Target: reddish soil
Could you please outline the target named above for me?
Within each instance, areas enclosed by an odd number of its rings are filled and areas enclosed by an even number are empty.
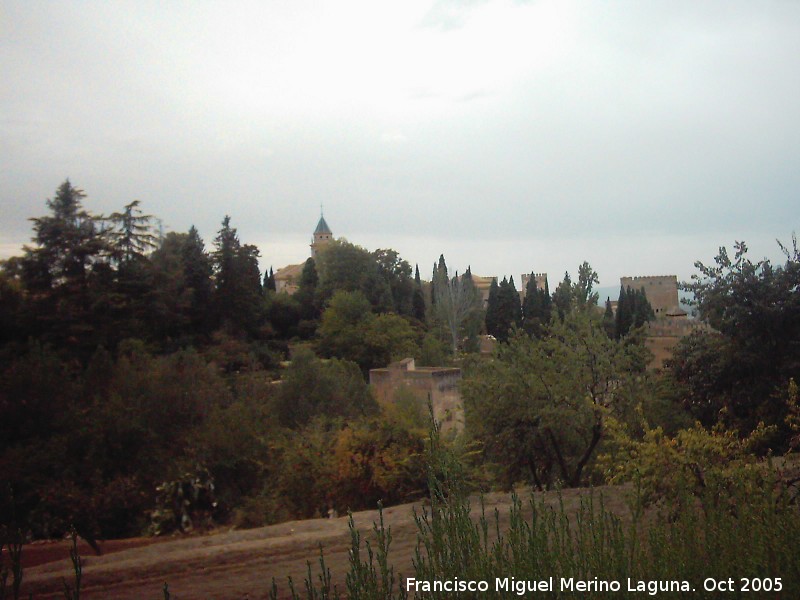
[[[104,555],[96,556],[86,544],[81,546],[84,567],[81,597],[87,599],[142,600],[163,598],[163,583],[168,582],[172,600],[215,599],[267,599],[273,576],[279,584],[282,598],[288,597],[287,577],[291,576],[300,591],[304,591],[304,581],[309,560],[317,578],[320,547],[324,550],[325,560],[339,589],[343,592],[351,541],[347,516],[335,519],[320,519],[290,522],[251,530],[237,530],[183,538],[123,540],[104,542]],[[25,570],[22,587],[23,597],[33,594],[34,598],[63,598],[63,581],[72,582],[73,576],[68,557],[67,541],[55,543],[35,543],[25,548],[26,564],[35,565]],[[384,521],[391,529],[393,538],[389,555],[397,574],[410,574],[417,541],[417,531],[412,510],[422,510],[422,504],[408,504],[384,509]],[[486,515],[492,515],[497,507],[503,523],[507,521],[510,498],[508,494],[495,493],[485,496]],[[364,511],[353,515],[356,526],[366,538],[378,517],[377,511]],[[605,490],[607,507],[621,514],[625,511],[621,492]],[[565,505],[569,511],[579,504],[581,490],[567,490],[562,493]],[[555,494],[547,493],[547,502],[558,502]],[[473,502],[473,514],[477,517],[480,509],[477,502]]]

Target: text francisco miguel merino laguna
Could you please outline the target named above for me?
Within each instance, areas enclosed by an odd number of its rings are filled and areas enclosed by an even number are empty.
[[[555,591],[570,592],[645,592],[652,596],[660,592],[679,591],[689,592],[693,590],[688,581],[669,580],[661,581],[647,581],[627,579],[625,588],[618,580],[600,580],[596,578],[588,580],[569,578],[557,578],[551,577],[541,580],[518,580],[512,577],[495,578],[493,588],[490,581],[482,580],[452,579],[427,581],[410,578],[405,580],[406,592],[513,592],[521,596],[530,592],[551,592]]]

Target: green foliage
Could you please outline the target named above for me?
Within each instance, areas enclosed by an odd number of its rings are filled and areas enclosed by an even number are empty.
[[[476,327],[480,321],[481,302],[479,294],[474,284],[469,270],[460,278],[456,272],[454,278],[448,278],[443,256],[439,259],[443,267],[437,268],[436,277],[432,283],[435,297],[434,311],[439,321],[444,323],[449,333],[451,344],[451,349],[453,356],[457,354],[461,337],[477,336]]]
[[[419,351],[416,333],[406,319],[394,314],[381,314],[368,317],[363,325],[363,346],[369,361],[361,364],[365,368],[383,367],[393,361],[417,355]]]
[[[426,319],[426,305],[418,265],[415,268],[415,275],[412,299],[412,308],[411,315],[420,322],[424,323]]]
[[[176,531],[187,532],[191,531],[196,527],[209,527],[212,522],[212,516],[217,506],[214,481],[210,474],[206,469],[198,467],[181,475],[179,478],[161,483],[156,489],[157,495],[156,508],[150,512],[151,523],[150,532],[154,535],[160,535]]]
[[[299,304],[300,318],[307,321],[318,321],[321,313],[318,303],[317,295],[319,278],[317,272],[314,259],[308,258],[305,263],[300,278],[298,289],[294,296]]]
[[[499,285],[493,280],[490,289],[486,314],[486,321],[487,333],[502,341],[508,340],[513,328],[522,327],[522,309],[519,295],[512,276],[509,280],[504,277]]]
[[[520,333],[499,347],[494,360],[477,366],[462,384],[468,432],[484,445],[486,458],[495,465],[501,481],[508,487],[519,481],[529,482],[541,488],[556,482],[569,486],[578,486],[583,480],[583,472],[607,433],[606,423],[609,417],[630,420],[640,382],[638,374],[644,349],[637,345],[617,343],[606,336],[595,315],[584,311],[566,314],[563,322],[555,322],[546,336],[539,340]]]
[[[571,312],[574,300],[574,288],[569,273],[565,272],[564,280],[558,285],[552,296],[552,303],[560,320],[564,320],[565,316]]]
[[[122,263],[144,259],[146,254],[157,246],[157,237],[153,234],[150,222],[153,217],[149,215],[143,215],[139,209],[140,201],[135,200],[124,207],[123,212],[112,213],[107,219],[116,227],[107,233],[110,243],[110,254],[117,262]]]
[[[735,244],[735,255],[731,258],[725,248],[721,248],[714,267],[696,263],[699,273],[686,288],[692,292],[701,315],[718,333],[699,333],[684,339],[675,350],[671,366],[673,376],[686,387],[686,405],[705,424],[710,425],[718,420],[720,410],[724,408],[728,425],[746,433],[753,430],[760,421],[779,427],[771,446],[777,449],[785,449],[791,436],[785,425],[786,406],[781,397],[789,381],[800,373],[800,349],[796,341],[800,336],[800,302],[797,291],[800,280],[800,253],[794,240],[791,248],[782,247],[786,256],[786,263],[775,267],[766,259],[753,263],[747,257],[747,246],[740,241]]]
[[[384,367],[393,360],[415,355],[418,351],[417,335],[405,318],[392,314],[372,314],[368,300],[359,292],[351,292],[337,291],[323,314],[319,334],[320,338],[318,346],[322,355],[336,357],[355,362],[365,371],[377,367]]]
[[[500,326],[498,319],[499,318],[498,311],[499,306],[498,302],[499,288],[496,278],[492,278],[489,289],[489,294],[488,294],[485,318],[485,325],[487,334],[496,337]]]
[[[621,285],[615,318],[615,337],[618,339],[622,338],[629,334],[632,330],[642,327],[644,323],[655,319],[655,314],[646,296],[644,288],[637,290],[628,287],[624,289]]]
[[[616,332],[616,328],[615,317],[611,304],[610,297],[607,297],[603,317],[603,327],[609,337],[615,337]]]
[[[448,366],[451,362],[452,356],[448,348],[447,344],[440,340],[434,333],[428,332],[423,339],[419,355],[419,359],[415,362],[420,366]]]
[[[411,277],[411,268],[407,261],[401,259],[396,251],[388,249],[380,249],[372,252],[343,240],[332,240],[317,255],[317,268],[319,275],[319,285],[318,289],[319,301],[323,305],[329,301],[337,291],[360,292],[368,301],[372,310],[376,312],[394,312],[405,315],[411,315],[414,286]]]
[[[222,226],[215,240],[215,250],[212,254],[215,276],[216,287],[214,295],[217,323],[230,325],[234,330],[241,330],[251,333],[255,331],[263,317],[261,278],[258,263],[259,251],[255,246],[240,243],[236,229],[230,226],[230,216],[223,218]]]
[[[583,497],[577,507],[568,505],[561,495],[555,505],[543,497],[532,496],[527,504],[514,495],[507,526],[498,511],[487,517],[483,499],[475,510],[469,497],[458,492],[459,468],[444,448],[429,455],[431,470],[431,507],[415,515],[418,534],[411,578],[420,583],[413,596],[434,598],[477,597],[480,593],[456,590],[459,583],[485,581],[492,598],[515,598],[537,592],[528,589],[529,583],[554,581],[554,590],[538,590],[558,598],[586,598],[588,592],[573,586],[574,591],[565,590],[560,582],[571,579],[598,586],[588,591],[591,598],[610,599],[632,590],[665,598],[682,598],[688,594],[701,598],[718,598],[719,591],[705,591],[703,583],[707,578],[732,579],[737,589],[741,589],[741,578],[767,580],[773,590],[781,588],[780,597],[795,597],[800,591],[800,565],[795,558],[794,541],[800,533],[800,512],[768,478],[751,488],[727,487],[712,480],[697,502],[693,495],[685,493],[666,503],[661,512],[645,514],[640,499],[634,498],[628,518],[609,508],[605,496],[593,494]],[[385,528],[381,513],[373,528],[374,545],[365,545],[351,518],[350,570],[347,576],[347,595],[352,598],[407,598],[408,592],[403,588],[393,592],[394,572],[390,555],[391,531]],[[320,562],[321,573],[316,581],[310,564],[306,583],[307,598],[340,597],[322,555]],[[422,588],[426,584],[448,582],[453,592]],[[729,597],[763,597],[756,592],[733,591]],[[597,582],[618,582],[619,590],[599,588]],[[273,580],[272,598],[278,598],[278,584]],[[435,434],[430,438],[433,450],[438,438]],[[293,598],[299,598],[290,580]],[[497,579],[507,582],[497,589]]]
[[[246,380],[238,382],[245,388],[238,392],[239,398],[227,407],[215,406],[202,424],[193,430],[187,443],[190,455],[196,464],[204,465],[215,485],[215,496],[218,503],[216,516],[224,518],[244,502],[244,498],[251,498],[259,494],[277,466],[276,453],[273,446],[275,439],[280,433],[270,408],[270,401],[276,386],[263,378],[263,372],[240,377]]]
[[[108,248],[107,240],[97,218],[83,209],[84,192],[76,188],[67,180],[58,189],[54,198],[46,203],[51,211],[50,215],[32,219],[34,232],[33,247],[25,246],[21,266],[21,281],[30,294],[29,299],[35,318],[31,323],[33,334],[45,340],[68,346],[80,356],[84,356],[96,341],[96,328],[93,322],[93,306],[96,300],[95,285],[108,271],[105,255]]]
[[[408,262],[402,259],[396,251],[391,249],[379,249],[371,253],[376,264],[379,278],[387,283],[391,296],[391,305],[390,310],[402,315],[412,315],[413,308],[414,283],[411,277],[411,268]]]
[[[527,283],[525,297],[522,308],[524,330],[531,336],[541,337],[544,333],[550,322],[551,314],[551,299],[546,287],[547,284],[545,280],[545,287],[539,289],[536,281],[535,274],[531,273]]]
[[[278,339],[288,340],[299,335],[299,325],[302,308],[296,297],[284,293],[268,295],[265,302],[265,311],[266,317],[273,329],[274,334]]]
[[[377,407],[357,366],[351,362],[335,359],[324,361],[317,359],[311,351],[306,349],[298,349],[293,354],[291,363],[283,378],[276,395],[274,410],[280,424],[285,427],[296,428],[303,426],[315,417],[322,416],[327,418],[344,417],[355,417],[376,412]]]
[[[599,279],[597,274],[585,260],[579,267],[578,271],[579,277],[574,289],[574,297],[578,310],[584,310],[596,306],[598,299],[598,294],[593,291],[594,285],[599,283]]]

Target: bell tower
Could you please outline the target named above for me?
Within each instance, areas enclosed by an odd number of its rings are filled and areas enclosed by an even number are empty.
[[[312,243],[310,244],[311,250],[311,257],[315,259],[317,253],[320,248],[329,243],[334,238],[331,230],[324,218],[321,205],[321,215],[318,223],[313,233]]]

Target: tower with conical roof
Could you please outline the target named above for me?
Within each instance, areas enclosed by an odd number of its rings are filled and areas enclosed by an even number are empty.
[[[313,233],[313,237],[311,245],[311,257],[315,259],[319,249],[330,242],[333,238],[332,232],[325,220],[321,209],[321,215],[318,223]]]

